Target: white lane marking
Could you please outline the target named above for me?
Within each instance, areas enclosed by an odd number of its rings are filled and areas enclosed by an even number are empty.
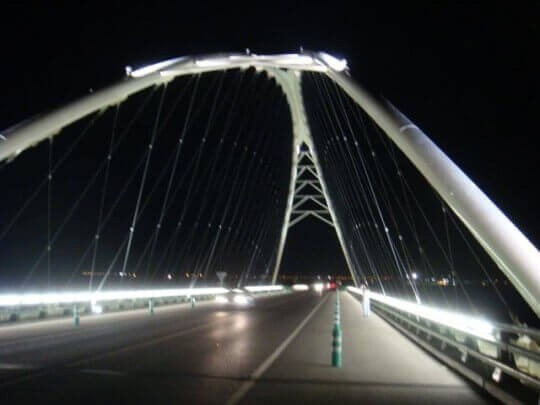
[[[84,363],[87,363],[91,361],[98,360],[110,356],[139,348],[145,347],[154,344],[170,339],[215,326],[215,323],[211,322],[207,322],[191,328],[172,334],[148,341],[143,342],[111,351],[87,358],[72,363],[68,363],[62,367],[67,368],[73,368]],[[26,381],[50,374],[54,371],[54,367],[51,369],[45,370],[38,372],[12,380],[4,382],[0,382],[0,388],[17,384]]]
[[[0,341],[0,354],[4,351],[11,347],[30,343],[36,341],[42,342],[45,340],[47,341],[65,337],[77,337],[84,335],[92,334],[93,338],[101,336],[97,333],[113,331],[110,324],[93,323],[84,325],[79,329],[75,329],[60,331],[57,333],[43,334],[35,336],[28,336],[21,338],[16,338],[16,336],[6,336],[15,340],[8,341]],[[133,319],[122,319],[116,321],[115,328],[118,327],[119,323],[132,325]],[[166,306],[163,309],[169,309],[169,307],[177,307],[185,304]],[[103,314],[102,317],[109,315],[120,315],[117,313],[113,313],[109,314]],[[142,313],[147,314],[148,310],[146,309],[141,309]],[[164,315],[161,308],[160,311],[157,315]],[[290,300],[285,301],[276,303],[280,305]],[[269,305],[266,307],[272,307],[277,305]],[[263,298],[274,298],[272,297],[260,297]],[[124,315],[134,315],[125,313]],[[282,297],[284,294],[280,294]],[[293,298],[298,298],[297,296]]]
[[[139,315],[148,313],[148,309],[138,309],[132,311],[114,312],[97,316],[89,316],[88,319],[92,322],[84,323],[80,328],[74,329],[70,325],[71,329],[60,331],[50,331],[49,333],[23,337],[18,339],[16,335],[0,336],[0,353],[8,347],[38,341],[49,340],[64,337],[79,337],[77,336],[92,334],[92,337],[99,337],[98,333],[113,331],[121,325],[132,325],[133,320],[146,322],[149,319],[140,318]],[[45,320],[39,323],[8,326],[0,326],[0,334],[5,331],[10,332],[7,328],[12,329],[19,327],[26,328],[34,326],[38,327],[40,326],[45,327],[44,322],[53,323],[72,323],[71,319],[64,318],[60,319]],[[176,304],[163,307],[160,311],[156,312],[155,316],[170,315],[169,310],[175,310],[179,307],[186,304]],[[15,340],[5,341],[1,339],[14,339]],[[116,322],[112,326],[110,322]],[[11,332],[16,332],[16,330],[11,330]]]
[[[71,368],[84,363],[89,363],[87,362],[98,360],[115,355],[138,349],[149,346],[168,340],[198,331],[204,329],[209,328],[215,326],[215,323],[211,322],[200,324],[192,328],[183,330],[179,332],[164,336],[151,340],[146,341],[129,346],[118,349],[115,349],[104,353],[71,363],[66,366],[67,368]]]
[[[80,335],[87,334],[88,331],[79,329],[75,331],[73,330],[55,334],[43,335],[36,336],[19,339],[11,341],[5,342],[0,343],[0,353],[6,351],[11,347],[16,346],[23,346],[29,343],[36,341],[41,342],[48,341],[52,340],[56,342],[56,339],[65,337],[67,336],[72,337],[76,337]],[[102,327],[101,329],[93,330],[95,331],[101,331]],[[11,352],[14,350],[9,350]]]
[[[140,349],[144,347],[154,345],[165,341],[171,339],[199,331],[199,330],[211,327],[213,325],[210,323],[204,323],[204,324],[196,326],[192,328],[158,338],[157,339],[149,340],[129,346],[118,349],[112,350],[109,352],[104,353],[71,363],[66,366],[69,368],[74,367],[80,364],[87,363],[91,361],[100,360],[106,357],[113,356],[117,354],[128,352],[132,350]]]
[[[36,365],[31,364],[11,363],[0,363],[0,370],[30,370],[39,369],[40,367]]]
[[[297,336],[317,311],[327,300],[330,295],[328,294],[324,299],[320,301],[306,317],[281,344],[277,347],[275,351],[268,356],[255,370],[250,376],[249,380],[244,382],[234,394],[229,399],[226,403],[226,405],[235,405],[239,403],[249,391],[260,377],[261,377],[274,362]]]
[[[81,369],[80,371],[81,373],[90,374],[104,375],[113,376],[125,376],[129,373],[122,371],[111,370],[105,369]]]
[[[72,325],[72,317],[66,316],[66,317],[46,319],[27,322],[8,324],[0,326],[0,339],[14,339],[18,336],[13,336],[12,333],[27,332],[35,333],[47,328],[60,326]],[[81,315],[81,320],[85,320],[84,324],[80,323],[82,327],[106,325],[110,322],[118,322],[127,323],[133,321],[133,318],[138,318],[142,315],[148,314],[148,308],[139,308],[131,310],[124,310],[116,312],[105,313],[97,315],[92,314],[88,315]],[[188,303],[174,304],[159,306],[159,311],[156,310],[156,315],[169,314],[178,310],[182,312],[192,312],[193,310]],[[213,302],[203,302],[201,301],[198,306],[198,308],[212,307]],[[52,332],[45,332],[44,336]]]

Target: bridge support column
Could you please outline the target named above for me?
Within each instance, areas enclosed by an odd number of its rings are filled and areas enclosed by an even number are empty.
[[[312,160],[315,167],[328,208],[330,215],[350,273],[354,283],[357,287],[358,283],[351,258],[347,249],[347,246],[327,188],[318,157],[307,120],[303,99],[301,87],[301,72],[290,70],[286,71],[270,68],[266,68],[269,76],[275,78],[277,82],[285,93],[290,109],[293,127],[293,141],[292,162],[290,183],[285,216],[282,227],[281,233],[272,279],[272,284],[276,283],[291,216],[294,196],[296,175],[298,167],[298,158],[302,144],[306,144],[310,151]]]

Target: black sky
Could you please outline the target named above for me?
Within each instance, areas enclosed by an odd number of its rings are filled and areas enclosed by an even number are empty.
[[[540,226],[536,213],[540,202],[537,116],[540,105],[537,53],[540,46],[540,1],[516,2],[506,6],[485,2],[374,2],[370,5],[359,2],[253,2],[251,7],[239,7],[229,2],[111,2],[104,8],[90,2],[83,6],[70,2],[38,5],[31,2],[18,2],[14,5],[3,5],[0,32],[1,63],[0,68],[0,128],[6,128],[22,120],[73,99],[93,88],[99,88],[122,78],[125,65],[139,66],[179,55],[250,49],[256,53],[289,52],[303,48],[325,51],[348,59],[352,76],[390,100],[424,130],[493,199],[537,246],[540,242]]]

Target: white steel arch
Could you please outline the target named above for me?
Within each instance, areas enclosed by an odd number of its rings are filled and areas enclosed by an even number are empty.
[[[323,52],[306,52],[298,54],[264,55],[227,53],[201,56],[191,56],[173,59],[128,72],[128,77],[119,83],[95,92],[44,115],[10,128],[0,133],[0,161],[12,159],[24,150],[56,134],[64,127],[91,113],[116,104],[133,94],[146,88],[168,82],[178,76],[229,69],[254,67],[269,72],[291,72],[314,71],[325,74],[343,89],[377,124],[417,168],[471,232],[508,278],[537,315],[540,316],[540,252],[526,237],[453,161],[430,140],[424,133],[388,102],[375,97],[354,81],[349,75],[345,61],[337,59]],[[306,122],[302,99],[297,96],[287,96],[293,117],[298,113]],[[288,78],[297,77],[296,84],[300,86],[300,75],[287,74]],[[303,135],[298,135],[302,139],[310,138]],[[297,128],[299,134],[303,131]]]
[[[312,159],[321,184],[323,194],[326,200],[331,218],[350,273],[355,285],[358,285],[356,275],[343,234],[330,197],[319,161],[307,120],[303,99],[300,80],[301,75],[299,71],[270,69],[268,74],[275,79],[285,93],[291,112],[293,128],[293,140],[291,174],[289,192],[284,220],[282,226],[281,234],[272,279],[272,284],[276,283],[292,212],[293,206],[295,182],[301,149],[302,144],[306,144],[310,150]]]

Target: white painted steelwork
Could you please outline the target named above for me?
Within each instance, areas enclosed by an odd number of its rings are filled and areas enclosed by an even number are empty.
[[[309,156],[315,168],[315,175],[319,180],[328,211],[330,215],[352,279],[356,285],[358,285],[355,271],[343,236],[323,174],[318,158],[318,155],[312,137],[305,110],[301,87],[301,76],[300,72],[292,70],[281,70],[273,69],[269,71],[269,75],[274,78],[281,87],[286,96],[290,108],[293,126],[293,143],[292,154],[293,152],[289,194],[283,223],[281,233],[272,279],[272,284],[276,283],[285,243],[288,230],[291,225],[291,216],[293,212],[295,189],[302,146],[305,144],[310,152]]]
[[[289,222],[289,229],[310,216],[314,217],[332,227],[334,227],[329,211],[327,202],[322,189],[321,182],[321,177],[314,164],[311,150],[305,145],[306,150],[300,150],[298,158],[298,164],[296,174],[294,194],[294,198],[291,215],[293,216]]]
[[[149,87],[163,84],[178,76],[238,68],[254,67],[266,71],[278,81],[287,95],[293,119],[294,143],[301,140],[310,145],[310,138],[300,91],[300,75],[302,71],[313,71],[325,74],[338,85],[367,113],[417,168],[471,232],[538,316],[540,316],[540,252],[480,189],[425,134],[387,101],[376,98],[353,80],[348,73],[346,63],[320,51],[299,54],[265,55],[225,53],[202,56],[191,56],[173,59],[136,70],[128,69],[129,75],[124,81],[90,94],[63,107],[0,132],[0,161],[12,159],[27,148],[57,134],[61,129],[93,112],[101,110],[118,103],[135,93]],[[285,218],[290,217],[294,187],[294,172],[296,151],[293,150],[293,167]],[[342,247],[344,247],[339,225],[336,221],[324,181],[321,181]],[[312,148],[315,165],[320,172],[316,151]],[[279,245],[284,245],[286,234],[282,234]],[[347,249],[343,249],[351,271]],[[287,219],[283,226],[288,227]]]

